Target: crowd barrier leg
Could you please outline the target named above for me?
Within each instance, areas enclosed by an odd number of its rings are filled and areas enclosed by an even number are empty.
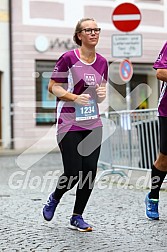
[[[125,172],[119,169],[116,169],[112,167],[112,154],[111,141],[111,137],[115,130],[116,125],[111,121],[113,120],[108,119],[108,114],[106,114],[102,117],[101,117],[103,125],[103,137],[102,142],[100,155],[98,165],[98,167],[102,169],[103,171],[99,174],[98,174],[96,178],[96,182],[97,182],[103,177],[108,175],[117,174],[121,176],[127,176]]]

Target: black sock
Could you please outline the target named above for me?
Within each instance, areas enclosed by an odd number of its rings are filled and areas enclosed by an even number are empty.
[[[152,168],[151,177],[151,191],[149,195],[149,198],[158,199],[159,199],[159,192],[164,179],[167,173],[167,172],[162,171],[158,170],[153,164]]]

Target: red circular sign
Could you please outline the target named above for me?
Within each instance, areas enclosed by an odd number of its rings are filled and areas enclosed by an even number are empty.
[[[140,23],[141,19],[141,15],[140,11],[136,5],[129,3],[124,3],[119,5],[114,9],[114,10],[112,14],[112,21],[116,28],[121,31],[125,32],[129,32],[132,31],[137,28]]]
[[[133,67],[131,63],[128,59],[124,59],[126,60],[123,60],[120,64],[119,68],[120,76],[123,81],[127,82],[132,78],[133,72]]]

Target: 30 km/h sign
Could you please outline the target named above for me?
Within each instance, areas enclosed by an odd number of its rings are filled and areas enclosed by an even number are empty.
[[[128,59],[124,59],[126,60],[123,60],[120,64],[119,70],[121,79],[126,82],[128,82],[131,78],[133,74],[133,68],[131,63]]]
[[[129,3],[123,3],[119,5],[114,9],[114,10],[112,14],[112,21],[116,28],[121,31],[124,32],[128,32],[132,31],[137,28],[140,23],[141,19],[141,15],[140,11],[136,5]]]

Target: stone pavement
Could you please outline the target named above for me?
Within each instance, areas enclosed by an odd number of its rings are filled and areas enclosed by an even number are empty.
[[[160,210],[161,218],[159,221],[150,221],[145,218],[145,212],[144,199],[148,189],[143,189],[143,183],[147,184],[137,172],[137,179],[141,178],[140,181],[135,180],[133,174],[131,182],[125,183],[123,178],[116,176],[109,176],[97,182],[84,214],[84,218],[93,225],[94,229],[92,233],[81,233],[73,231],[68,228],[69,221],[73,208],[75,196],[75,188],[64,195],[58,207],[53,220],[49,222],[44,221],[41,214],[42,207],[46,200],[49,193],[54,189],[58,176],[62,171],[61,158],[59,152],[48,154],[32,166],[27,169],[30,160],[36,160],[40,159],[40,154],[35,154],[27,155],[24,161],[26,165],[22,166],[17,154],[0,156],[0,251],[33,252],[75,252],[88,251],[92,252],[97,251],[112,252],[130,252],[138,251],[143,252],[147,251],[152,252],[156,251],[167,252],[167,246],[166,232],[167,226],[167,213],[166,208],[167,202],[166,191],[161,192]],[[117,178],[117,183],[113,180]]]

